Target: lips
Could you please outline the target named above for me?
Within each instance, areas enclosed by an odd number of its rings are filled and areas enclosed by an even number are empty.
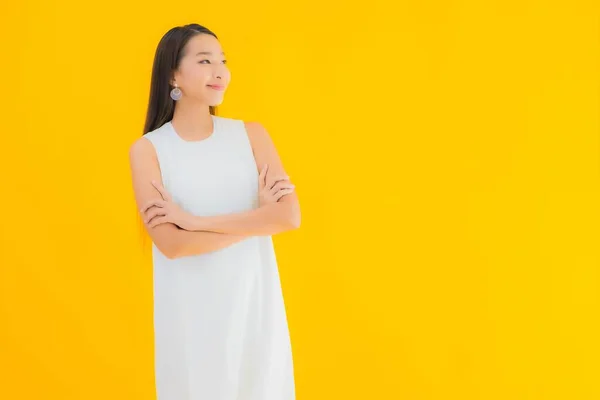
[[[215,90],[223,91],[225,87],[224,85],[206,85],[209,87]]]

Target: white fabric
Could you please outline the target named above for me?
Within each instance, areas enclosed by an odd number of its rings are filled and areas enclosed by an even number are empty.
[[[155,366],[156,400],[295,400],[292,352],[277,263],[271,236],[253,236],[219,251],[169,260],[153,245]],[[186,141],[177,134],[170,121],[144,136],[153,143],[158,157],[164,186],[183,209],[199,217],[244,211],[258,207],[258,172],[243,120],[212,116],[215,131],[208,138],[200,141]]]

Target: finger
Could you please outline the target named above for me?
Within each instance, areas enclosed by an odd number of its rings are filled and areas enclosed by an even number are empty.
[[[170,195],[166,190],[163,185],[162,185],[155,180],[153,180],[152,183],[154,187],[158,190],[163,200],[170,201],[171,199]]]
[[[281,180],[276,183],[271,190],[273,190],[275,191],[279,189],[289,188],[293,188],[296,186],[290,182],[286,180]]]
[[[158,183],[155,186],[159,192],[164,200],[167,201],[171,201],[171,196],[162,184]]]
[[[168,222],[168,218],[165,216],[160,216],[155,218],[147,225],[152,228],[158,225]]]
[[[167,204],[166,203],[164,200],[158,199],[152,199],[144,205],[140,211],[142,212],[142,213],[147,211],[150,208],[154,206],[159,207],[163,207]]]
[[[151,220],[157,216],[163,216],[167,214],[166,210],[163,208],[154,208],[147,213],[144,218],[145,218],[146,223],[150,222]]]
[[[268,164],[265,164],[261,170],[259,176],[259,185],[261,189],[265,186],[265,181],[266,175],[268,168]]]
[[[277,191],[272,195],[276,200],[277,201],[284,195],[291,193],[294,190],[292,189],[282,189]]]
[[[275,177],[270,180],[268,180],[266,184],[268,189],[272,189],[275,184],[280,181],[287,180],[289,179],[289,176],[285,175],[280,175],[276,177]]]
[[[270,191],[270,192],[272,195],[276,193],[279,190],[284,189],[288,189],[296,187],[292,184],[284,181],[279,181],[281,182],[276,183]]]
[[[282,189],[276,192],[275,196],[277,200],[277,201],[282,197],[285,195],[290,194],[295,189],[291,188],[288,188],[290,189]]]
[[[140,211],[143,213],[148,211],[150,208],[155,207],[161,208],[166,206],[166,202],[164,200],[160,199],[152,199],[144,205]]]

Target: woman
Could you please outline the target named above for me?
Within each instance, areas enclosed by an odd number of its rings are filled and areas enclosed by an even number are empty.
[[[215,107],[221,103],[231,77],[217,35],[203,26],[192,24],[169,30],[158,44],[153,67],[149,106],[143,135],[131,146],[129,155],[135,199],[153,244],[155,368],[157,400],[295,400],[294,378],[291,345],[275,255],[271,235],[298,228],[300,224],[299,202],[270,137],[261,124],[216,116]]]

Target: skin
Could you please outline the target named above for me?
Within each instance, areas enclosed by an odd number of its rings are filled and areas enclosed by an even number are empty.
[[[249,211],[209,217],[194,216],[184,211],[174,202],[162,183],[159,164],[154,148],[149,140],[143,137],[136,140],[130,147],[129,156],[135,200],[151,239],[165,256],[172,259],[185,256],[201,254],[224,248],[251,236],[275,234],[299,228],[301,219],[299,201],[272,140],[264,126],[258,122],[245,122],[259,175],[259,207]],[[189,40],[179,69],[174,72],[171,84],[177,84],[182,91],[182,98],[176,102],[172,124],[182,139],[193,141],[206,139],[213,130],[209,106],[220,105],[231,78],[220,43],[212,35],[200,34]],[[214,90],[206,85],[222,85],[226,90]]]

